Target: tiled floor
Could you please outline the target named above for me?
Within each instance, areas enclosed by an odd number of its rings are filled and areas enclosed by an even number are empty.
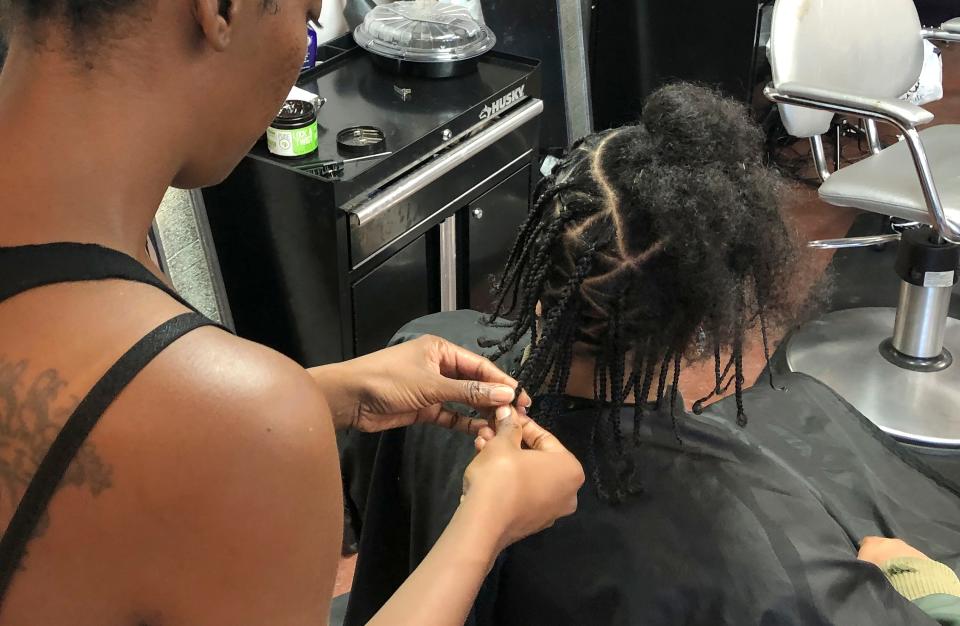
[[[847,233],[858,211],[833,207],[820,201],[814,189],[800,185],[795,188],[794,200],[789,210],[802,240],[842,237]],[[945,99],[926,107],[937,116],[935,124],[960,123],[960,44],[943,50]],[[680,385],[682,394],[689,405],[696,399],[706,395],[714,385],[713,362],[706,363],[686,367],[682,372]],[[765,362],[759,333],[755,333],[745,351],[744,360],[746,379],[753,382],[764,368]],[[831,252],[815,252],[806,274],[796,276],[796,289],[807,290],[822,274],[829,264],[832,257]],[[342,560],[338,574],[335,596],[349,591],[356,563],[356,557]],[[773,337],[773,349],[780,338],[779,334]]]

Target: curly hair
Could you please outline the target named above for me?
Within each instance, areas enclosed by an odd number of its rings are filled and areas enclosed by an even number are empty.
[[[521,386],[544,398],[564,394],[575,352],[595,359],[594,400],[607,406],[607,431],[621,455],[625,447],[619,417],[626,397],[634,395],[634,432],[637,437],[644,410],[663,404],[671,375],[670,409],[674,414],[681,363],[714,358],[716,382],[713,393],[695,403],[696,412],[715,395],[734,384],[740,425],[747,421],[743,403],[743,347],[746,334],[759,326],[768,359],[768,325],[787,325],[796,317],[800,307],[789,280],[799,255],[799,246],[781,212],[784,182],[763,160],[763,134],[743,106],[704,87],[681,83],[662,88],[646,99],[641,123],[596,133],[577,142],[536,190],[534,205],[512,248],[505,269],[495,285],[495,306],[490,318],[514,317],[509,333],[496,346],[495,358],[505,353],[530,332],[531,347],[517,374]],[[541,402],[538,416],[549,423],[559,410],[559,402]],[[606,492],[595,475],[601,495]],[[602,426],[598,418],[593,437]],[[623,496],[619,487],[612,500]]]

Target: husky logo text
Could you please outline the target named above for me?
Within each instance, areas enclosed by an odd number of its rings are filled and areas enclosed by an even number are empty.
[[[507,109],[524,98],[526,85],[524,84],[493,102],[484,106],[479,116],[480,119],[486,119],[497,115],[501,112]]]

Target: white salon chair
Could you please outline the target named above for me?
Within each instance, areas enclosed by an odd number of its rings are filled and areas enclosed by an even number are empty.
[[[898,234],[810,243],[821,248],[859,247],[900,238],[896,271],[902,281],[898,309],[864,308],[832,312],[794,332],[789,339],[785,353],[788,369],[809,374],[831,387],[881,428],[901,440],[927,445],[960,447],[960,361],[960,322],[947,316],[960,255],[960,163],[960,125],[943,125],[917,130],[934,119],[928,111],[898,98],[916,84],[923,63],[924,39],[960,42],[960,17],[933,29],[922,29],[913,0],[778,0],[775,5],[769,51],[774,81],[764,90],[767,97],[778,104],[785,128],[795,137],[809,138],[815,163],[823,183],[818,192],[825,202],[901,218],[917,225]],[[836,113],[865,119],[872,155],[853,165],[830,172],[821,139]],[[893,125],[904,140],[881,151],[876,128],[877,121]]]

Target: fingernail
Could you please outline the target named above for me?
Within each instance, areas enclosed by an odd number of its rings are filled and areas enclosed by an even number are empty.
[[[504,421],[510,419],[512,415],[512,407],[507,406],[497,408],[495,415],[498,421]]]
[[[489,397],[492,402],[505,404],[513,401],[515,396],[514,390],[508,387],[501,386],[490,388]]]

